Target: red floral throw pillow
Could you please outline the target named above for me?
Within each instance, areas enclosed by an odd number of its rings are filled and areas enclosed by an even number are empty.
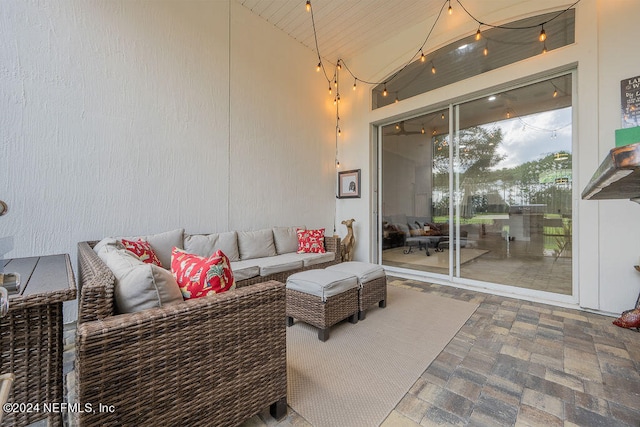
[[[324,245],[324,234],[325,230],[323,227],[322,229],[312,230],[303,230],[299,229],[297,230],[298,244],[298,248],[297,253],[325,253],[326,251]]]
[[[140,240],[136,241],[132,241],[124,239],[121,239],[122,242],[126,250],[130,251],[140,258],[141,261],[145,263],[154,264],[158,266],[163,267],[155,252],[147,241]]]
[[[217,250],[214,254],[209,257],[201,257],[197,255],[188,253],[174,247],[172,251],[171,270],[179,286],[185,300],[190,299],[203,297],[211,294],[221,293],[236,287],[236,283],[230,266],[230,262],[228,258],[221,250]]]

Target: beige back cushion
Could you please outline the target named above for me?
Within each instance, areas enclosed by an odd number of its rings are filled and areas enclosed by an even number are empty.
[[[277,255],[273,235],[273,231],[270,229],[261,229],[263,230],[249,231],[238,231],[238,245],[240,257],[241,260],[273,256]]]
[[[237,241],[237,234],[234,230],[230,232],[218,233],[205,235],[201,234],[195,235],[185,235],[184,242],[184,250],[189,253],[195,254],[202,257],[210,257],[215,251],[220,250],[228,257],[230,261],[239,261],[240,258]]]
[[[174,303],[182,302],[183,298],[179,286],[170,272],[156,265],[143,263],[139,258],[127,250],[118,248],[112,244],[107,244],[99,248],[98,255],[112,271],[116,279],[116,285],[114,293],[117,311],[121,313],[130,313]]]
[[[282,254],[294,252],[297,252],[298,246],[297,229],[307,229],[303,226],[299,227],[273,227],[273,233],[274,241],[277,254]]]

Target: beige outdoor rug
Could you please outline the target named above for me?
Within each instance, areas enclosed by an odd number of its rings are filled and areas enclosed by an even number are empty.
[[[354,325],[344,321],[333,327],[328,340],[323,343],[317,339],[317,329],[298,321],[287,329],[288,404],[299,414],[315,427],[367,427],[380,425],[435,358],[439,354],[476,309],[478,305],[389,285],[387,307],[383,309],[373,306],[367,313],[366,319]]]

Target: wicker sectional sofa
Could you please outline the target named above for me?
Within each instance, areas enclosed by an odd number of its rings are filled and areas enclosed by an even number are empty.
[[[280,271],[280,267],[257,269],[265,274],[237,279],[237,288],[224,293],[130,313],[118,314],[114,296],[116,281],[114,274],[93,249],[97,242],[79,242],[78,250],[79,305],[76,338],[76,402],[83,405],[90,404],[92,410],[74,414],[78,425],[127,425],[148,426],[165,425],[216,426],[237,425],[269,406],[272,416],[279,419],[286,415],[286,362],[285,287],[283,283],[290,274],[312,268],[321,268],[340,262],[340,238],[325,237],[326,249],[336,255],[331,261],[314,263],[294,263],[296,268]],[[250,263],[240,259],[239,268]],[[295,257],[284,256],[283,263]],[[272,267],[281,263],[267,262]]]

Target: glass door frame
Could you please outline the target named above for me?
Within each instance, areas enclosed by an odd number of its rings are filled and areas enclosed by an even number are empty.
[[[449,275],[390,266],[383,266],[391,273],[403,277],[474,290],[516,297],[530,300],[552,302],[561,304],[574,305],[579,302],[578,272],[579,242],[577,231],[579,227],[579,192],[576,185],[572,185],[572,219],[571,224],[572,232],[572,294],[567,295],[459,277],[460,259],[460,221],[456,219],[460,206],[453,194],[458,192],[459,183],[455,176],[454,166],[456,155],[459,155],[459,145],[456,139],[459,132],[459,108],[461,104],[565,75],[571,75],[572,97],[571,149],[574,159],[578,159],[577,100],[577,69],[574,67],[553,72],[511,84],[502,84],[466,98],[453,100],[447,105],[440,104],[402,115],[402,119],[409,119],[445,108],[449,108],[449,182],[450,193],[449,202],[449,223],[454,225],[454,239],[456,251],[449,251]],[[376,249],[372,255],[376,263],[382,265],[382,235],[383,231],[382,208],[383,194],[382,181],[383,177],[382,164],[382,128],[393,123],[399,119],[394,116],[391,120],[387,120],[372,125],[374,138],[372,142],[375,148],[374,165],[371,169],[377,172],[374,178],[377,185],[372,189],[378,204],[372,207],[373,224],[372,237]],[[571,167],[573,177],[579,176],[577,162],[573,161]]]

